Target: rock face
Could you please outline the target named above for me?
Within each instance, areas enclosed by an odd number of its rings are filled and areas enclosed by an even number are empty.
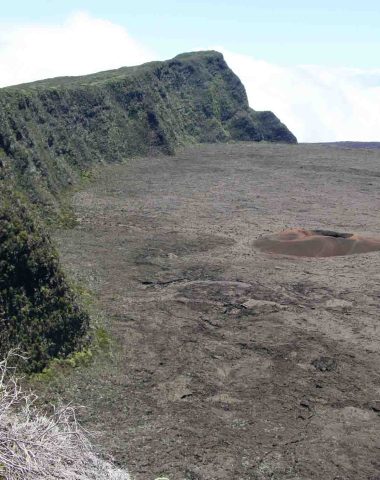
[[[48,204],[52,203],[62,188],[75,182],[82,171],[94,164],[101,163],[117,162],[133,155],[144,155],[155,151],[171,154],[177,146],[197,142],[223,142],[231,140],[266,141],[296,143],[296,137],[270,112],[256,112],[249,107],[245,89],[238,77],[231,71],[220,53],[212,51],[183,54],[164,62],[156,62],[80,77],[65,77],[0,89],[0,157],[7,158],[17,180],[32,200]]]

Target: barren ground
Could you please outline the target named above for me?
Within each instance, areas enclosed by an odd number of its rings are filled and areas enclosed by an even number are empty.
[[[72,375],[67,395],[87,407],[81,417],[86,426],[100,430],[99,443],[129,469],[136,480],[151,480],[164,474],[172,480],[266,479],[375,480],[380,479],[380,252],[322,259],[285,257],[262,253],[252,246],[257,236],[291,227],[332,230],[364,234],[380,234],[380,151],[312,145],[287,146],[243,143],[245,144],[193,146],[172,157],[134,159],[121,166],[104,167],[91,186],[75,195],[74,201],[79,227],[56,234],[65,267],[95,290],[99,308],[105,313],[118,344],[112,359]]]

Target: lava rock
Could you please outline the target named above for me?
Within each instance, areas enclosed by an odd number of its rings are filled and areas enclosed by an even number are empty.
[[[326,372],[335,371],[337,367],[337,362],[335,358],[324,356],[322,356],[312,361],[311,364],[318,370],[322,372]]]

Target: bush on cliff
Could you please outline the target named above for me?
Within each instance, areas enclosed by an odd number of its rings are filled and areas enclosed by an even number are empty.
[[[80,309],[72,292],[65,279],[59,263],[57,254],[49,238],[29,210],[16,194],[12,193],[9,188],[2,186],[0,190],[0,357],[12,348],[17,347],[29,358],[27,370],[31,372],[43,369],[52,357],[65,357],[83,345],[89,317]]]

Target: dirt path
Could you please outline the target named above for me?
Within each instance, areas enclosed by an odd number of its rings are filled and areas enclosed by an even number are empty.
[[[291,479],[379,480],[380,476],[380,253],[318,259],[281,257],[260,252],[252,245],[258,236],[294,226],[366,234],[380,234],[380,151],[341,149],[317,146],[285,146],[248,144],[190,147],[175,157],[136,159],[123,166],[105,167],[92,187],[75,195],[75,207],[80,224],[76,229],[58,234],[64,265],[95,287],[102,310],[111,317],[112,330],[122,346],[111,370],[106,364],[103,371],[82,376],[73,387],[78,399],[87,405],[86,424],[101,430],[101,443],[122,463],[128,465],[135,480],[151,480],[163,473],[172,480]]]

